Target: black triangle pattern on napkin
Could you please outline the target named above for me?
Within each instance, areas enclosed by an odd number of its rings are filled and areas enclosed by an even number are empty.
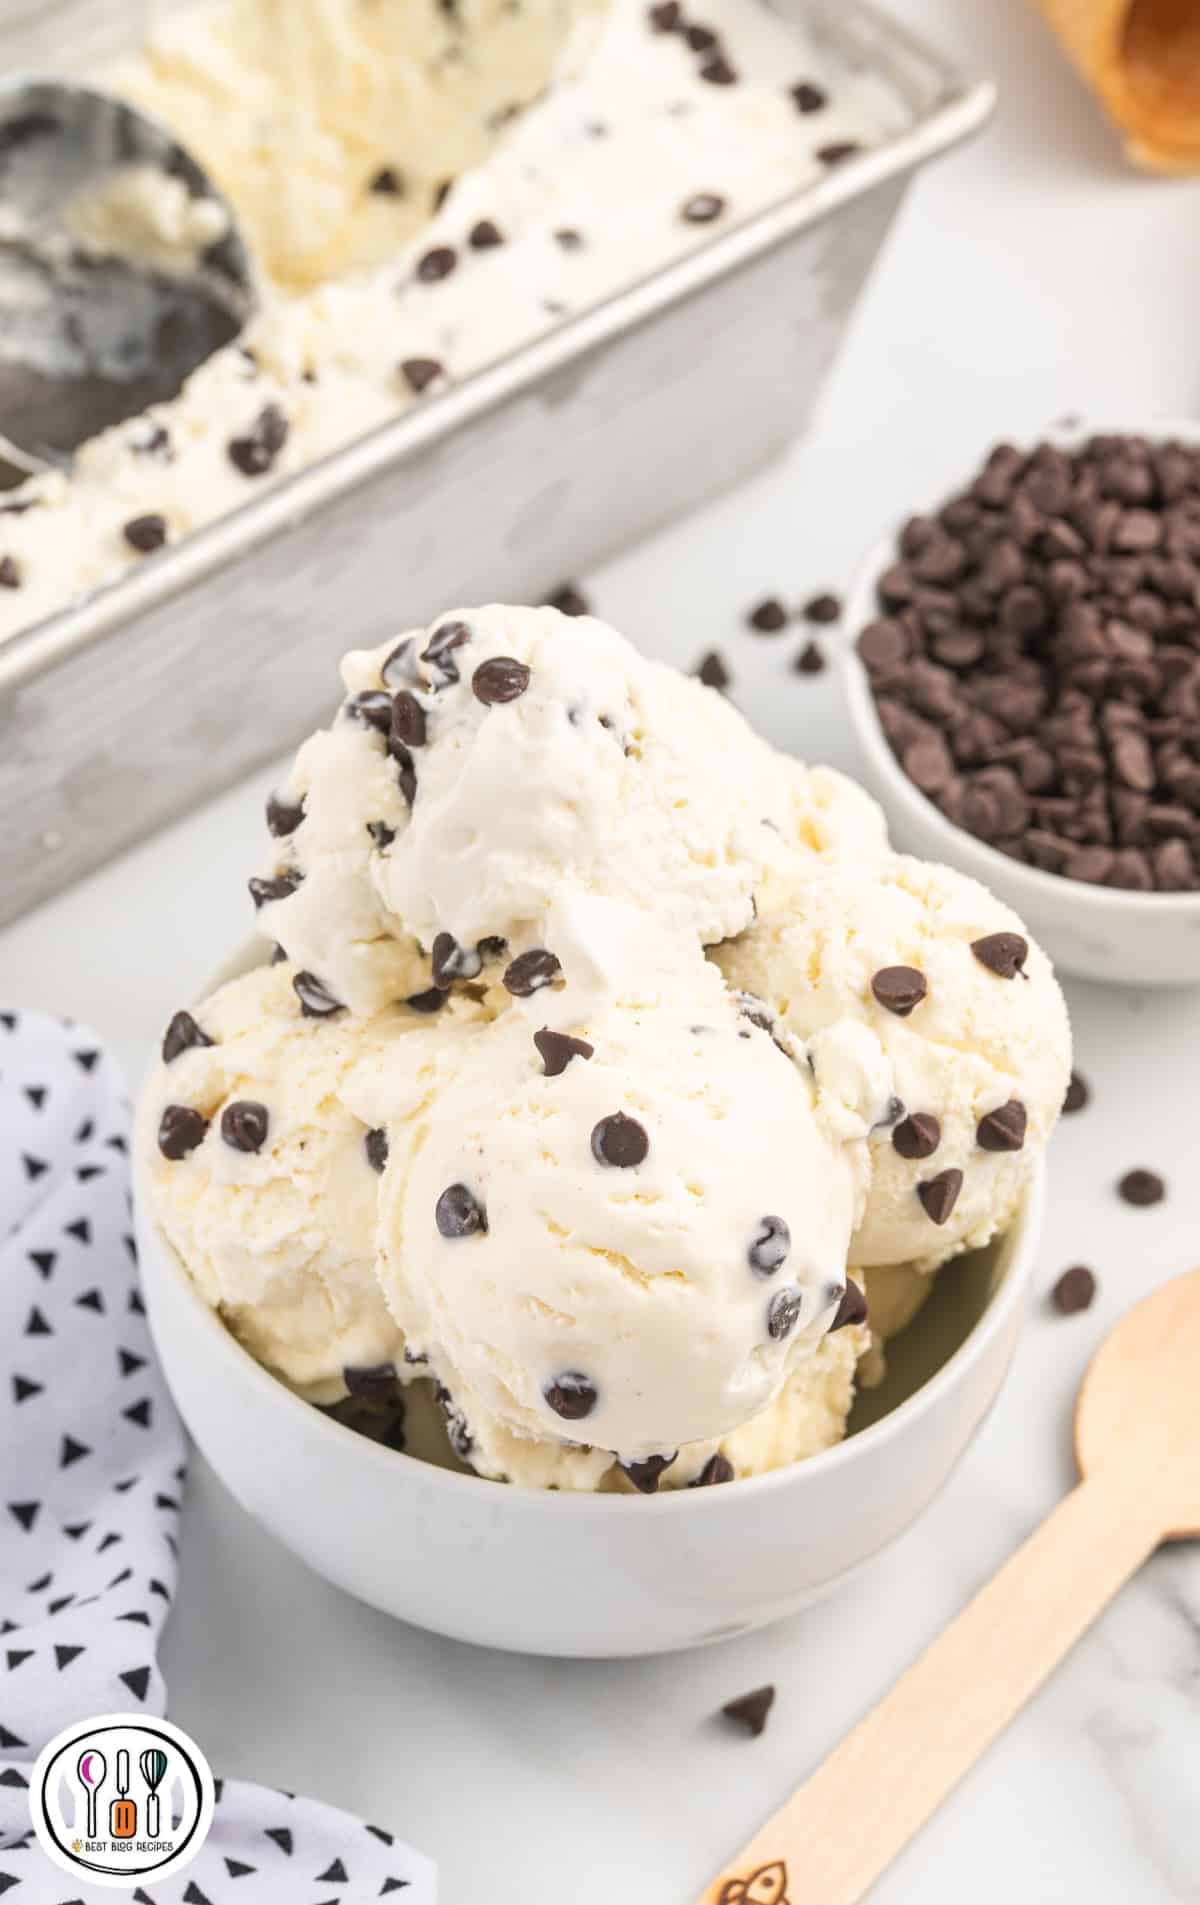
[[[127,1166],[105,1141],[124,1132],[129,1118],[120,1078],[87,1034],[32,1013],[10,1014],[15,1026],[0,1025],[0,1355],[9,1363],[0,1380],[0,1617],[21,1660],[17,1670],[0,1666],[0,1724],[23,1740],[45,1739],[82,1716],[133,1705],[124,1676],[136,1677],[148,1712],[162,1713],[166,1696],[155,1658],[155,1640],[169,1604],[151,1593],[152,1578],[174,1585],[175,1559],[165,1539],[173,1524],[154,1498],[169,1491],[185,1445],[155,1364],[145,1320],[125,1312],[137,1275],[122,1242],[129,1229]],[[165,1411],[163,1431],[149,1448],[144,1428],[124,1413],[136,1402]],[[144,1360],[129,1380],[120,1374],[119,1347]],[[113,1560],[127,1551],[132,1572],[122,1581]],[[31,1177],[24,1162],[33,1155],[47,1167]],[[121,1621],[131,1611],[146,1612],[146,1626]],[[138,1485],[123,1495],[115,1485],[132,1473]],[[109,1309],[122,1313],[118,1332],[107,1319]]]
[[[156,1659],[157,1636],[175,1595],[178,1521],[186,1475],[184,1438],[156,1364],[140,1293],[130,1218],[126,1104],[119,1078],[97,1043],[77,1027],[33,1013],[0,1011],[0,1725],[0,1900],[12,1905],[87,1905],[116,1896],[53,1869],[31,1834],[28,1791],[32,1760],[49,1737],[91,1715],[112,1711],[163,1714],[166,1690]],[[125,1895],[148,1905],[348,1905],[405,1892],[411,1905],[434,1905],[435,1868],[384,1830],[317,1802],[246,1783],[217,1780],[213,1831],[186,1872]]]

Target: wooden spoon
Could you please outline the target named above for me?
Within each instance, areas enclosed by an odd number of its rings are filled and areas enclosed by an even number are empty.
[[[1169,1282],[1128,1312],[1101,1346],[1085,1375],[1075,1412],[1075,1450],[1083,1479],[1012,1558],[704,1892],[703,1905],[856,1905],[1148,1556],[1164,1541],[1200,1535],[1200,1270]]]

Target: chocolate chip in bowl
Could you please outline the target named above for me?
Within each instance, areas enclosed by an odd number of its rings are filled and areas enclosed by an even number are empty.
[[[927,512],[908,516],[866,566],[848,606],[840,664],[847,703],[874,785],[903,848],[960,866],[1018,909],[1061,966],[1088,976],[1137,984],[1200,984],[1200,430],[1165,429],[1151,434],[1064,432],[1024,449],[1002,442]]]

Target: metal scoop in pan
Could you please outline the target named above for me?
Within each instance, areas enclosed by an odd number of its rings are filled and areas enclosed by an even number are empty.
[[[25,79],[0,84],[0,484],[5,461],[17,475],[68,462],[78,445],[94,433],[176,393],[192,369],[239,332],[255,303],[253,271],[230,207],[202,170],[166,129],[109,94],[57,81]]]

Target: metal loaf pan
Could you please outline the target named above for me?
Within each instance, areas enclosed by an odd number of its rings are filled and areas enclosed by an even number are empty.
[[[993,102],[989,85],[965,83],[938,55],[859,0],[777,0],[780,10],[802,16],[851,60],[888,78],[912,108],[912,127],[649,278],[306,471],[81,604],[13,638],[0,649],[0,921],[10,919],[280,752],[329,714],[337,655],[474,600],[540,600],[548,589],[745,477],[780,450],[804,427],[861,288],[913,171],[982,125]],[[112,9],[77,0],[85,27]],[[55,39],[74,9],[58,4]],[[30,56],[29,22],[16,44]]]

